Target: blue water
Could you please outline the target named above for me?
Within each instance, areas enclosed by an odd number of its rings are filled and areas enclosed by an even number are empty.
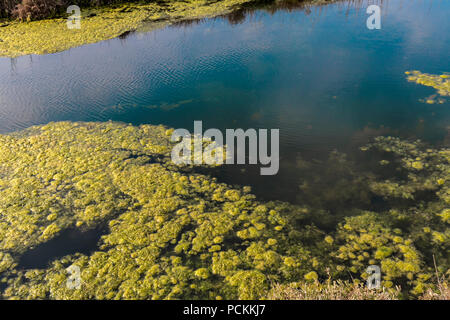
[[[450,103],[429,105],[418,101],[435,93],[434,89],[407,82],[404,71],[415,70],[435,74],[450,72],[450,18],[450,0],[388,0],[380,3],[382,14],[380,31],[366,28],[366,7],[376,1],[346,1],[319,7],[271,10],[260,8],[243,12],[243,20],[238,23],[230,23],[233,19],[221,18],[209,19],[196,23],[173,26],[147,33],[135,33],[124,39],[115,39],[72,49],[62,53],[39,56],[27,56],[16,59],[0,58],[0,132],[4,133],[39,124],[62,120],[85,121],[121,121],[137,124],[148,123],[192,130],[194,120],[203,120],[203,128],[280,128],[281,170],[277,177],[260,177],[250,169],[243,176],[241,168],[222,168],[223,179],[231,183],[271,186],[273,198],[279,198],[299,183],[291,168],[298,155],[311,159],[320,157],[335,149],[348,152],[377,135],[388,134],[410,138],[419,138],[435,143],[449,143]]]

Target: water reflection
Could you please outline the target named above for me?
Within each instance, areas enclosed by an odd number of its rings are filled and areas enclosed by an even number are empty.
[[[185,21],[163,29],[147,33],[130,33],[121,38],[81,47],[57,54],[24,57],[16,59],[0,58],[0,132],[7,132],[51,121],[67,120],[96,121],[116,120],[138,124],[145,123],[160,124],[192,130],[193,120],[202,120],[205,128],[280,128],[281,169],[276,177],[259,177],[259,168],[226,166],[215,173],[227,182],[250,185],[264,197],[276,199],[295,199],[298,193],[299,179],[298,160],[317,161],[324,167],[330,154],[335,149],[351,154],[372,137],[382,134],[390,134],[410,138],[421,138],[434,143],[448,143],[448,127],[450,112],[447,104],[430,106],[418,101],[432,93],[433,89],[406,82],[404,71],[414,69],[436,74],[450,70],[448,31],[450,24],[448,18],[449,2],[396,0],[378,2],[382,8],[382,30],[376,31],[366,29],[366,5],[374,2],[361,0],[314,6],[304,2],[280,2],[248,7],[225,16],[207,20]]]

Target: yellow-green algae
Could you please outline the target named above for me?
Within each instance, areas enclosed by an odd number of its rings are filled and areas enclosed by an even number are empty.
[[[114,38],[127,32],[141,29],[147,31],[165,26],[177,21],[211,17],[228,13],[237,7],[253,0],[222,0],[218,1],[208,0],[189,0],[185,1],[172,1],[144,4],[127,4],[118,8],[82,9],[81,29],[67,29],[67,19],[61,18],[27,22],[21,22],[17,21],[9,22],[7,26],[0,28],[0,56],[17,57],[22,55],[55,53],[85,44],[97,42]]]
[[[194,174],[183,174],[170,165],[167,155],[170,150],[167,128],[147,126],[136,127],[112,123],[92,124],[62,122],[34,128],[16,134],[0,136],[0,241],[3,269],[12,269],[11,253],[18,256],[27,249],[55,237],[63,230],[72,227],[92,226],[109,219],[110,233],[103,237],[100,250],[90,256],[76,255],[56,261],[50,269],[10,273],[18,276],[9,279],[9,286],[4,293],[4,297],[51,298],[95,298],[100,299],[123,298],[151,298],[155,299],[189,297],[204,298],[256,298],[264,295],[271,280],[301,277],[312,269],[310,253],[287,236],[291,228],[288,219],[297,209],[286,204],[258,203],[247,188],[234,189],[205,176]],[[81,266],[83,282],[82,290],[70,290],[65,287],[67,263]],[[31,280],[20,284],[25,278]]]
[[[333,257],[329,265],[334,279],[343,277],[344,273],[354,274],[353,279],[359,275],[363,279],[367,276],[364,272],[368,265],[375,264],[381,266],[384,287],[393,287],[400,284],[403,288],[410,286],[414,295],[423,293],[425,284],[433,274],[435,258],[439,272],[443,274],[448,272],[450,264],[449,250],[450,246],[449,212],[450,202],[450,150],[447,146],[439,149],[429,147],[421,141],[406,141],[393,137],[378,137],[372,143],[361,148],[366,155],[358,166],[341,153],[332,152],[328,160],[320,163],[316,168],[314,162],[309,162],[299,158],[298,167],[303,178],[300,187],[299,202],[309,206],[314,211],[310,214],[311,222],[323,229],[337,228],[335,232],[324,235],[324,245],[331,249],[320,249]],[[320,251],[314,251],[315,255],[320,257]]]
[[[450,148],[446,147],[439,149],[430,148],[420,140],[411,142],[392,137],[377,137],[373,143],[364,148],[365,152],[377,151],[393,159],[393,168],[397,172],[397,176],[369,181],[368,186],[371,192],[383,198],[390,208],[381,214],[368,213],[359,217],[359,222],[352,217],[346,219],[346,223],[341,226],[342,233],[338,229],[338,238],[350,240],[351,244],[340,248],[343,260],[362,255],[361,261],[376,262],[380,264],[384,274],[384,285],[388,287],[395,284],[394,278],[405,277],[405,281],[415,279],[413,292],[417,294],[424,293],[424,281],[430,277],[436,260],[438,262],[437,269],[444,274],[449,272],[450,260],[450,233],[449,222],[446,218],[450,204]],[[365,257],[365,250],[370,247],[374,250],[375,256]],[[395,255],[396,251],[405,258],[401,261],[396,260]],[[357,268],[359,262],[352,261],[353,265]]]
[[[406,71],[408,81],[417,83],[422,85],[431,87],[437,90],[437,94],[432,95],[420,101],[430,104],[439,103],[444,103],[446,99],[442,98],[437,98],[436,100],[437,95],[444,97],[450,96],[450,74],[445,73],[438,75],[423,73],[414,69],[413,71]]]
[[[115,123],[80,123],[60,122],[32,128],[9,135],[0,135],[0,275],[4,288],[2,298],[53,299],[242,299],[267,297],[271,283],[289,284],[315,281],[329,277],[360,282],[366,278],[365,270],[369,264],[381,265],[384,289],[395,294],[397,284],[418,296],[433,286],[430,282],[435,271],[433,256],[439,273],[445,274],[449,268],[450,149],[427,148],[421,141],[409,142],[390,137],[379,137],[363,151],[390,155],[388,166],[394,166],[401,174],[387,179],[373,174],[362,175],[367,188],[362,195],[370,194],[385,198],[387,208],[373,213],[356,207],[337,219],[338,225],[326,232],[315,226],[314,220],[336,221],[330,212],[313,201],[313,205],[297,206],[281,202],[259,202],[247,187],[233,188],[210,177],[170,164],[170,131],[166,127],[145,125],[139,127]],[[106,222],[108,229],[95,252],[88,254],[78,253],[55,259],[47,269],[20,270],[17,266],[22,254],[31,248],[55,238],[67,228],[90,228]],[[82,282],[80,290],[66,288],[69,275],[65,269],[72,265],[80,266]],[[346,168],[350,168],[348,160],[335,153],[329,158]],[[357,169],[351,169],[356,178]]]

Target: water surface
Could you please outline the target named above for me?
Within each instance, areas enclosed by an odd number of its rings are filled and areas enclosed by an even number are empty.
[[[6,133],[34,125],[63,120],[82,121],[121,121],[136,124],[148,123],[192,130],[194,120],[202,120],[205,128],[280,128],[281,169],[275,177],[259,177],[259,168],[226,166],[215,173],[224,181],[237,184],[252,185],[256,193],[265,198],[292,200],[298,192],[299,179],[296,168],[296,159],[321,159],[334,149],[351,153],[374,136],[388,134],[410,138],[420,138],[435,144],[447,142],[450,113],[450,103],[430,105],[418,101],[434,93],[434,89],[407,82],[404,72],[413,69],[435,74],[450,71],[449,13],[450,0],[390,0],[379,3],[382,9],[382,30],[368,30],[366,25],[368,1],[344,1],[326,6],[282,9],[264,8],[241,11],[230,16],[177,25],[148,33],[134,33],[127,37],[84,46],[60,53],[40,56],[28,56],[15,59],[0,58],[0,133]]]

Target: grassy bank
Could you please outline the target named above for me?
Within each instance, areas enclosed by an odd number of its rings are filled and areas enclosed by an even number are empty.
[[[382,288],[377,290],[369,289],[363,284],[358,284],[346,281],[335,281],[327,280],[322,283],[318,282],[307,283],[307,282],[284,285],[277,284],[271,289],[267,298],[270,300],[402,300],[402,295],[399,287],[389,290]],[[423,300],[450,300],[450,290],[449,281],[444,278],[440,279],[436,279],[436,286],[434,290],[429,289],[417,298]]]
[[[114,8],[82,9],[81,29],[67,29],[66,18],[61,18],[28,22],[6,21],[0,24],[0,56],[15,57],[32,54],[43,54],[59,52],[85,44],[93,43],[117,37],[130,31],[149,30],[163,27],[175,22],[192,19],[211,17],[228,13],[243,4],[251,2],[253,0],[223,0],[219,1],[201,0],[190,0],[185,2],[177,1],[172,1],[144,4],[127,4]]]

